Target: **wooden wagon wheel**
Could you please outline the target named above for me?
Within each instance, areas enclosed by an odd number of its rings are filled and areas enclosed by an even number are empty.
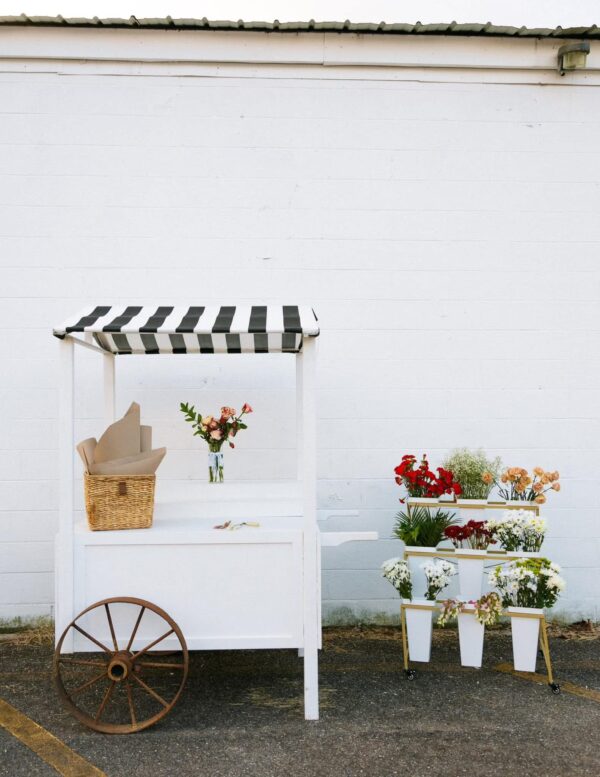
[[[68,710],[82,723],[92,729],[103,733],[122,734],[133,733],[152,726],[168,714],[176,703],[183,689],[188,673],[189,661],[186,643],[180,628],[166,612],[148,601],[127,597],[116,597],[97,602],[84,610],[71,622],[62,635],[55,650],[53,665],[53,675],[60,698]],[[131,650],[145,612],[152,613],[165,622],[159,636],[140,649]],[[134,625],[126,643],[118,644],[110,608],[126,604],[134,609],[131,620]],[[103,609],[110,633],[112,645],[108,645],[77,623],[87,614],[98,609]],[[67,634],[75,632],[95,644],[98,649],[97,653],[61,654]],[[160,642],[173,635],[179,641],[179,649],[160,652]]]

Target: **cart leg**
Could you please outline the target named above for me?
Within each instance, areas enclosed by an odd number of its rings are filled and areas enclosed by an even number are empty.
[[[406,614],[405,609],[401,604],[401,627],[402,639],[403,661],[404,672],[409,680],[413,680],[415,676],[415,672],[409,666],[409,657],[407,640],[406,619]]]
[[[304,696],[305,720],[318,720],[319,716],[318,666],[318,650],[315,645],[314,649],[305,648],[304,653]]]
[[[560,686],[554,682],[551,659],[546,623],[545,617],[542,617],[540,624],[540,633],[539,637],[540,641],[540,646],[543,654],[547,672],[548,679],[548,683],[553,693],[557,694],[560,693]]]

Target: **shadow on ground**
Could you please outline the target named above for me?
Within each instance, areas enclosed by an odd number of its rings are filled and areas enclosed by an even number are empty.
[[[184,695],[169,716],[151,730],[124,737],[102,735],[87,730],[60,708],[50,677],[51,647],[0,644],[0,696],[53,733],[111,777],[176,777],[327,777],[453,775],[551,777],[600,774],[600,638],[595,633],[563,634],[557,631],[550,641],[556,678],[595,691],[596,699],[564,693],[554,697],[546,686],[495,671],[497,664],[511,661],[510,632],[504,629],[488,633],[483,670],[461,669],[455,630],[435,631],[432,661],[409,683],[402,670],[399,631],[392,628],[326,630],[320,665],[321,691],[321,721],[305,722],[302,717],[302,663],[294,651],[205,652],[192,654],[190,674]],[[0,727],[0,776],[21,777],[57,774]],[[545,672],[541,660],[537,671]]]

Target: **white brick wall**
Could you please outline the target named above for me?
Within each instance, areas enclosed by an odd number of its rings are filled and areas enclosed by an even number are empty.
[[[89,302],[290,301],[313,304],[321,322],[319,381],[319,507],[327,528],[377,529],[382,540],[324,550],[323,597],[328,618],[394,615],[398,601],[377,570],[382,560],[401,551],[390,535],[398,495],[391,474],[402,453],[427,451],[436,465],[451,446],[482,446],[508,463],[560,469],[564,489],[549,502],[547,553],[564,566],[569,588],[560,608],[569,618],[600,617],[600,529],[596,504],[599,466],[600,224],[600,80],[596,76],[559,78],[548,71],[418,70],[391,67],[245,66],[189,65],[184,76],[174,65],[58,62],[35,59],[50,31],[18,31],[30,56],[4,62],[0,78],[0,357],[0,617],[49,613],[52,606],[52,547],[57,518],[57,349],[50,327]],[[170,446],[160,477],[203,475],[204,457],[177,416],[178,401],[186,398],[208,407],[248,400],[256,407],[251,426],[226,464],[231,477],[290,477],[294,468],[293,375],[285,361],[200,359],[119,361],[119,411],[137,398],[159,444]],[[100,366],[86,353],[79,362],[78,434],[101,432]],[[96,31],[95,45],[127,46],[132,37]],[[348,57],[361,38],[344,38]],[[228,47],[255,39],[234,34]],[[503,40],[498,51],[513,51]]]

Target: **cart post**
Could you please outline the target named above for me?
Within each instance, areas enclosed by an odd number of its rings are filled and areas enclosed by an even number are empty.
[[[74,470],[73,452],[74,438],[74,343],[70,337],[65,337],[60,343],[60,383],[59,406],[59,463],[60,467],[58,532],[55,551],[55,643],[73,618],[74,597],[73,584],[73,516]],[[71,638],[68,644],[64,644],[64,652],[72,652],[73,644]]]
[[[303,386],[303,371],[302,350],[296,355],[295,362],[296,394],[296,449],[297,455],[296,476],[297,480],[301,482],[303,478],[304,452],[303,403],[304,399]]]
[[[106,427],[115,421],[115,355],[111,353],[103,353],[103,373],[104,395],[104,418]]]
[[[304,535],[303,578],[304,616],[303,640],[304,646],[304,698],[305,720],[317,720],[319,716],[318,676],[319,612],[319,592],[318,577],[320,548],[318,542],[316,507],[316,409],[315,394],[316,340],[310,337],[304,339],[302,350],[298,356],[301,374],[303,430],[302,435],[302,476]]]

